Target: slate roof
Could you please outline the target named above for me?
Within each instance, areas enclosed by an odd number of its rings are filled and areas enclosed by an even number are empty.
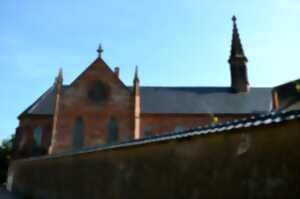
[[[272,105],[271,88],[251,88],[249,92],[245,93],[233,93],[229,87],[146,87],[141,87],[141,109],[142,113],[159,113],[164,114],[164,113],[187,114],[207,113],[222,114],[242,114],[265,113],[271,111]],[[52,115],[54,111],[54,101],[55,95],[53,86],[51,87],[35,102],[19,116],[28,115]],[[69,87],[67,86],[63,86],[63,92]],[[132,87],[128,88],[132,90]]]
[[[25,115],[53,115],[54,111],[55,91],[53,86],[52,86],[44,93],[31,105],[23,112],[19,115],[19,117]],[[64,92],[66,90],[68,86],[63,86],[62,88],[62,92]]]
[[[173,113],[194,114],[199,113],[238,114],[261,113],[269,112],[272,108],[272,101],[271,88],[251,88],[249,92],[245,93],[233,93],[230,87],[141,87],[141,111],[145,113]]]

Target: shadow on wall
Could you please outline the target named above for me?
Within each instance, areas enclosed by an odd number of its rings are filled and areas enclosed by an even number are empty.
[[[118,145],[105,147],[83,152],[66,155],[49,156],[38,158],[20,160],[14,161],[10,168],[9,186],[13,191],[36,198],[97,198],[101,197],[111,199],[128,198],[132,199],[139,198],[149,199],[158,198],[170,199],[195,198],[297,198],[300,194],[299,184],[300,150],[295,150],[300,144],[300,112],[299,117],[278,123],[280,117],[274,116],[274,120],[268,117],[263,120],[244,121],[237,123],[228,124],[227,128],[232,130],[217,130],[226,128],[215,125],[206,133],[197,130],[184,134],[169,135],[170,139],[165,136],[159,136],[155,138],[139,140]],[[52,178],[44,178],[45,173]],[[245,123],[245,127],[240,126]]]

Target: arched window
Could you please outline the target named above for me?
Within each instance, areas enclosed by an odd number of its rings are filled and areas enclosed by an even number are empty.
[[[112,117],[111,117],[108,122],[107,127],[108,130],[107,135],[107,143],[111,144],[117,142],[118,140],[118,124],[116,118]]]
[[[80,149],[82,146],[84,142],[84,123],[82,118],[80,117],[79,117],[75,120],[75,124],[73,134],[73,148],[76,149]]]
[[[40,127],[36,127],[35,129],[34,127],[34,132],[33,136],[34,140],[34,145],[37,147],[41,147],[42,143],[42,128]]]

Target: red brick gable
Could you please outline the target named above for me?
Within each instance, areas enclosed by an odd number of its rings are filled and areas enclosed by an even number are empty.
[[[96,79],[97,80],[104,79],[108,79],[113,82],[121,85],[119,86],[122,87],[129,92],[131,91],[128,88],[118,77],[110,68],[105,62],[102,58],[97,58],[94,62],[83,71],[70,85],[71,86],[75,84],[88,76],[90,76],[88,78]]]
[[[80,120],[83,126],[82,147],[86,147],[109,143],[111,128],[118,132],[114,137],[115,141],[120,141],[132,138],[133,136],[133,96],[129,90],[101,58],[98,58],[82,73],[72,82],[70,86],[61,96],[61,100],[59,104],[58,116],[58,123],[56,132],[53,136],[52,141],[51,152],[54,153],[68,150],[74,148],[75,131],[76,127],[76,121]],[[113,126],[110,128],[111,122]]]

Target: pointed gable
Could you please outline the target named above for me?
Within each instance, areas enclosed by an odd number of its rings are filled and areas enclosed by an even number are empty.
[[[71,86],[78,84],[79,82],[87,79],[94,80],[101,80],[106,82],[109,83],[109,82],[117,84],[123,89],[128,91],[129,93],[130,91],[127,87],[119,78],[110,68],[104,61],[102,58],[98,57],[95,61],[82,72],[70,85]],[[105,80],[109,80],[108,82]]]
[[[103,102],[112,104],[113,103],[121,103],[125,101],[129,100],[130,96],[131,96],[131,92],[124,84],[119,78],[109,67],[103,60],[103,59],[99,57],[82,72],[69,86],[67,90],[64,94],[64,98],[69,100],[71,104],[73,100],[74,101],[79,101],[77,100],[90,102],[93,104],[99,104]]]

